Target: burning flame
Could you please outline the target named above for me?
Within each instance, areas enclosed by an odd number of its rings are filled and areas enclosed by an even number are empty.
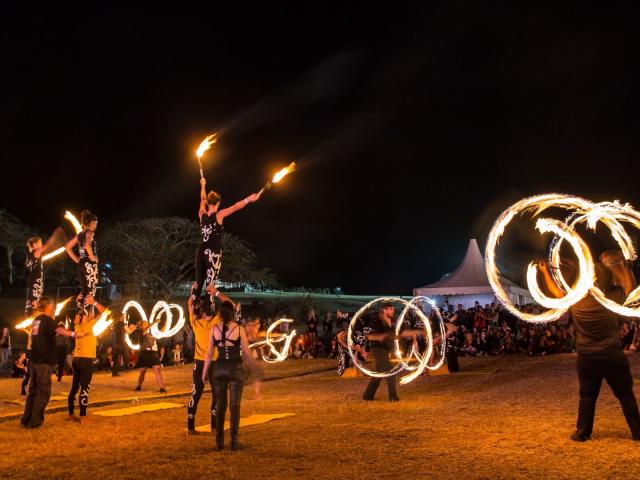
[[[626,260],[636,260],[636,253],[631,239],[621,223],[629,223],[640,230],[640,213],[627,204],[622,205],[619,201],[594,203],[582,198],[559,194],[546,194],[523,199],[505,210],[496,221],[489,235],[485,254],[487,275],[497,297],[509,312],[528,322],[548,322],[556,319],[566,312],[570,307],[590,293],[600,303],[608,309],[622,316],[640,317],[640,287],[631,292],[623,304],[619,304],[607,298],[595,283],[596,279],[593,257],[588,247],[575,231],[577,225],[583,223],[594,232],[600,221],[610,230],[612,236],[620,248]],[[547,218],[538,218],[536,228],[541,234],[553,232],[555,240],[551,247],[550,262],[553,268],[553,279],[565,294],[562,298],[549,298],[540,288],[537,281],[537,266],[532,263],[527,268],[527,285],[534,299],[548,310],[540,314],[532,314],[521,312],[511,301],[500,280],[500,273],[496,263],[495,250],[508,225],[515,216],[527,212],[532,212],[535,216],[552,207],[575,211],[565,222]],[[560,249],[564,241],[568,242],[577,257],[579,267],[575,285],[569,286],[560,271],[561,264]]]
[[[30,317],[18,323],[15,327],[17,329],[28,329],[32,324],[34,320],[34,317]],[[62,311],[65,306],[73,297],[69,297],[60,303],[56,304],[55,310],[54,317],[57,317]]]
[[[32,324],[34,320],[34,318],[33,317],[29,317],[16,325],[15,328],[18,329],[25,329],[29,328]]]
[[[108,309],[105,309],[92,328],[92,332],[94,336],[98,336],[102,334],[113,322],[113,320],[109,318],[112,312]]]
[[[204,153],[210,149],[213,144],[217,142],[217,133],[213,133],[215,134],[208,135],[200,144],[196,152],[198,159],[202,157]]]
[[[290,173],[295,170],[296,166],[296,162],[291,162],[288,166],[284,168],[279,171],[273,176],[271,184],[272,183],[277,183],[283,178]]]
[[[63,309],[66,305],[73,297],[66,298],[63,302],[56,304],[55,313],[54,317],[57,317],[61,313]]]
[[[82,228],[79,222],[75,216],[70,212],[66,210],[64,218],[68,220],[72,225],[77,235],[82,229]],[[44,262],[48,260],[57,256],[65,251],[65,247],[60,247],[54,251],[42,257],[42,261]]]

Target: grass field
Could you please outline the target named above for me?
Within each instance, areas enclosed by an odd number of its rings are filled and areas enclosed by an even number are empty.
[[[64,413],[49,414],[43,427],[34,431],[21,429],[15,419],[1,423],[0,446],[5,453],[0,471],[2,479],[43,478],[124,478],[139,479],[145,476],[168,478],[306,478],[311,479],[450,478],[636,478],[640,473],[640,443],[631,441],[621,410],[608,387],[604,387],[598,405],[593,441],[578,445],[567,438],[573,430],[577,401],[577,382],[573,355],[537,358],[511,357],[462,359],[462,374],[424,377],[400,389],[401,402],[389,404],[382,388],[375,402],[364,403],[360,400],[367,378],[342,379],[329,372],[264,383],[262,401],[253,400],[253,392],[247,387],[241,415],[294,412],[296,416],[241,429],[242,452],[216,452],[212,435],[185,437],[185,408],[111,418],[93,416],[89,425],[66,422]],[[95,375],[90,400],[130,396],[135,382],[134,371],[116,380],[103,374]],[[314,361],[289,361],[271,368],[267,375],[276,376],[325,368],[330,362]],[[186,367],[166,370],[168,389],[175,391],[189,388],[190,369]],[[16,397],[13,382],[7,379],[0,382],[2,398]],[[198,424],[206,424],[208,394],[203,395]],[[636,379],[640,370],[640,356],[631,357]],[[148,393],[156,392],[152,377],[147,379]],[[168,400],[186,403],[187,397]]]

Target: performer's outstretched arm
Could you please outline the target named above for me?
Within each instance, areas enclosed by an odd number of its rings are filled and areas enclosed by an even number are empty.
[[[257,202],[260,198],[260,193],[253,193],[244,199],[238,202],[230,207],[220,210],[217,214],[217,219],[218,223],[222,223],[225,218],[242,209],[250,203]]]
[[[206,183],[206,179],[201,177],[200,182],[201,186],[200,197],[200,206],[198,215],[200,219],[205,212],[206,214],[207,208],[207,204]]]
[[[537,265],[538,265],[538,269],[541,273],[543,278],[544,284],[549,293],[556,298],[562,298],[564,295],[564,293],[558,286],[551,276],[547,262],[543,260],[540,260]]]

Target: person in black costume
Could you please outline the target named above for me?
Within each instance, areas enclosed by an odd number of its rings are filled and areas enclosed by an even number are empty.
[[[78,310],[82,315],[88,315],[86,307],[86,299],[89,297],[95,298],[98,279],[98,263],[97,248],[95,238],[95,233],[98,223],[98,217],[88,210],[82,210],[81,219],[82,231],[75,237],[66,244],[65,248],[69,257],[78,265],[78,276],[81,289],[76,301]],[[72,250],[77,245],[78,255]]]
[[[27,294],[25,308],[25,316],[30,317],[34,310],[37,302],[42,296],[44,288],[44,277],[42,257],[44,247],[40,237],[32,237],[27,240],[26,245],[26,254],[25,267],[27,274]]]
[[[383,302],[378,313],[376,318],[368,325],[372,332],[365,335],[370,344],[370,352],[373,356],[375,360],[375,370],[379,372],[385,372],[391,370],[392,366],[389,356],[394,349],[394,340],[396,339],[394,322],[395,308],[393,302]],[[362,397],[366,401],[373,401],[378,387],[382,378],[372,377]],[[396,389],[396,375],[386,377],[388,392],[388,397],[390,402],[395,402],[399,401]],[[412,330],[403,330],[398,338],[412,338],[415,343],[419,332]]]
[[[192,288],[191,295],[194,301],[200,297],[202,289],[211,284],[215,283],[219,276],[222,263],[222,245],[223,223],[225,218],[242,209],[250,203],[256,202],[260,198],[260,194],[255,193],[227,208],[219,210],[221,199],[220,195],[214,191],[206,192],[206,179],[201,178],[200,207],[198,212],[202,241],[196,250],[195,259],[196,282]],[[214,300],[209,298],[209,308]]]
[[[626,420],[631,432],[633,440],[640,441],[640,414],[633,390],[633,382],[629,362],[622,349],[619,334],[619,316],[605,308],[590,293],[570,308],[576,334],[577,366],[580,389],[580,397],[576,430],[570,437],[573,441],[584,442],[591,438],[594,420],[596,403],[603,379],[605,379],[620,402]],[[620,251],[606,251],[600,257],[600,263],[596,263],[596,277],[598,286],[608,298],[620,304],[624,302],[630,292],[634,290],[636,284],[630,267]],[[564,295],[552,278],[546,262],[540,261],[538,266],[550,294],[558,298]],[[565,261],[562,267],[564,277],[571,285],[575,278],[575,270],[570,263]]]
[[[244,383],[243,361],[248,364],[250,370],[255,370],[255,365],[250,351],[245,328],[235,321],[235,308],[231,302],[225,301],[219,308],[219,322],[212,328],[209,345],[203,369],[203,382],[207,381],[207,373],[213,357],[214,348],[217,348],[217,357],[214,362],[214,382],[216,402],[216,444],[218,450],[222,450],[224,446],[224,423],[228,400],[227,391],[231,392],[229,404],[230,416],[231,449],[235,451],[239,450],[238,436],[241,400]]]

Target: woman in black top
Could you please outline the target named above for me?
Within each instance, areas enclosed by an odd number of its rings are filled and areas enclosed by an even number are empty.
[[[210,340],[203,370],[203,382],[205,382],[209,366],[212,361],[214,346],[218,352],[214,369],[214,383],[216,402],[216,442],[218,450],[224,449],[224,422],[227,406],[227,390],[230,390],[230,417],[231,449],[235,451],[239,450],[238,437],[241,398],[244,382],[243,360],[247,363],[251,370],[255,370],[254,362],[250,352],[246,332],[243,326],[235,321],[235,309],[232,303],[227,301],[221,305],[219,312],[220,322],[212,328]]]
[[[221,266],[223,223],[224,219],[245,207],[250,203],[255,202],[260,198],[260,194],[253,194],[230,207],[220,210],[221,196],[214,191],[206,192],[206,179],[201,178],[200,208],[198,212],[202,241],[196,251],[195,258],[196,282],[191,290],[191,294],[194,301],[199,297],[203,287],[214,283],[218,279]],[[210,304],[214,303],[210,297]]]
[[[137,362],[135,367],[140,369],[137,387],[136,386],[135,391],[140,391],[145,378],[147,369],[151,368],[155,374],[156,382],[160,388],[160,393],[167,393],[164,384],[161,369],[161,363],[156,338],[149,332],[150,324],[146,321],[142,321],[138,329],[139,332],[140,346]]]
[[[98,262],[96,241],[94,237],[98,222],[98,217],[88,210],[83,210],[81,217],[82,231],[75,237],[66,244],[65,248],[69,256],[78,266],[78,276],[81,289],[77,299],[77,303],[78,311],[83,315],[87,315],[86,302],[87,297],[95,297],[98,280]],[[78,251],[78,255],[74,254],[73,247],[77,245]]]
[[[40,237],[32,237],[27,240],[26,245],[26,254],[25,267],[27,274],[27,293],[25,309],[25,314],[27,317],[31,316],[35,308],[36,303],[42,297],[44,286],[44,280],[42,254],[44,247]]]

